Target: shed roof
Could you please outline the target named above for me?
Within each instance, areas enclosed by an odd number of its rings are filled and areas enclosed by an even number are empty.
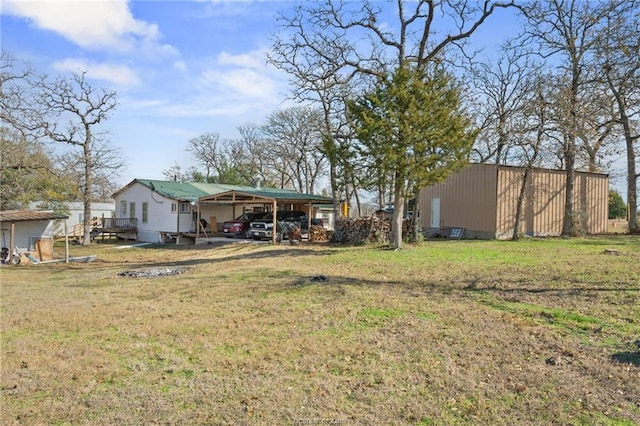
[[[49,211],[35,210],[7,210],[3,211],[0,211],[0,222],[18,222],[37,221],[41,221],[63,219],[67,219],[69,216],[65,214],[58,213],[48,210]]]

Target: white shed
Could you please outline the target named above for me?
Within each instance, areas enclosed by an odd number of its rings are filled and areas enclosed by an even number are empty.
[[[0,228],[2,236],[2,246],[10,249],[12,254],[14,246],[29,251],[35,251],[37,257],[41,260],[49,260],[52,254],[55,223],[58,220],[64,220],[69,217],[65,214],[55,213],[51,211],[21,210],[6,210],[0,212]]]

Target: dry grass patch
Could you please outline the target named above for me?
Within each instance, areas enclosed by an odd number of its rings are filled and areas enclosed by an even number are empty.
[[[448,241],[430,242],[398,252],[375,247],[335,247],[327,245],[274,246],[239,243],[199,247],[151,246],[119,251],[108,245],[74,249],[73,255],[99,254],[96,263],[21,266],[1,269],[2,289],[2,418],[2,424],[121,424],[144,423],[199,424],[292,424],[303,419],[332,420],[352,424],[633,424],[640,422],[640,356],[632,342],[640,337],[640,241],[631,237],[511,242]],[[122,271],[159,267],[184,268],[185,273],[169,277],[131,278],[118,276]],[[621,256],[602,255],[605,247],[619,248]]]

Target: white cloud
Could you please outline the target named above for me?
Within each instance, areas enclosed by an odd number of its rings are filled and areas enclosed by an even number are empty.
[[[90,1],[57,0],[53,1],[41,0],[35,1],[3,0],[2,12],[25,18],[37,27],[54,32],[84,48],[113,50],[123,52],[130,52],[136,49],[152,50],[156,52],[176,52],[172,46],[158,44],[160,33],[156,24],[135,19],[132,15],[126,0]]]
[[[285,89],[287,76],[280,71],[266,64],[264,58],[264,50],[258,50],[236,55],[225,52],[219,54],[200,71],[197,78],[190,78],[188,86],[191,91],[181,97],[153,109],[158,116],[177,117],[210,117],[214,120],[219,119],[224,120],[222,127],[248,121],[261,121],[261,116],[282,107],[281,103]],[[178,61],[173,68],[180,69]]]
[[[221,53],[218,58],[218,64],[223,65],[232,65],[249,68],[258,69],[262,69],[266,67],[265,55],[265,51],[259,50],[248,53],[237,55],[232,55],[226,52]]]
[[[173,68],[179,71],[186,72],[188,69],[186,63],[183,61],[177,61],[173,63]]]
[[[232,98],[238,97],[245,101],[254,101],[258,99],[271,99],[277,95],[277,83],[272,71],[264,61],[264,51],[258,50],[246,54],[234,55],[223,52],[218,55],[215,65],[201,73],[200,81],[204,89]]]
[[[146,111],[152,108],[160,107],[169,103],[166,99],[138,99],[125,96],[119,99],[119,103],[123,109],[130,110],[128,111],[139,110]]]
[[[234,69],[229,71],[211,70],[205,71],[201,76],[201,80],[204,86],[214,91],[241,96],[247,98],[267,98],[275,96],[275,85],[268,77],[253,70],[245,69]]]
[[[54,69],[63,72],[86,72],[88,77],[95,79],[104,80],[120,85],[130,86],[138,84],[141,81],[133,70],[123,65],[103,64],[95,63],[80,59],[67,58],[63,60],[54,62],[52,65]]]

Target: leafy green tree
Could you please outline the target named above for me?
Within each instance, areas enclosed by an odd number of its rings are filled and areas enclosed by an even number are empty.
[[[610,219],[625,218],[627,215],[627,206],[622,197],[618,192],[614,190],[609,190],[608,214],[608,218]]]
[[[22,134],[7,127],[0,127],[0,206],[3,210],[27,208],[29,203],[45,201],[54,202],[73,201],[76,187],[68,172],[58,165],[51,152],[41,143],[27,140]]]
[[[429,73],[405,65],[399,68],[386,79],[382,80],[377,88],[349,104],[355,132],[361,144],[361,150],[372,172],[392,176],[394,196],[394,210],[391,243],[394,248],[402,248],[402,222],[405,199],[414,197],[420,188],[441,182],[451,173],[465,166],[477,132],[470,130],[470,120],[462,113],[459,89],[455,85],[453,78],[440,69]]]

